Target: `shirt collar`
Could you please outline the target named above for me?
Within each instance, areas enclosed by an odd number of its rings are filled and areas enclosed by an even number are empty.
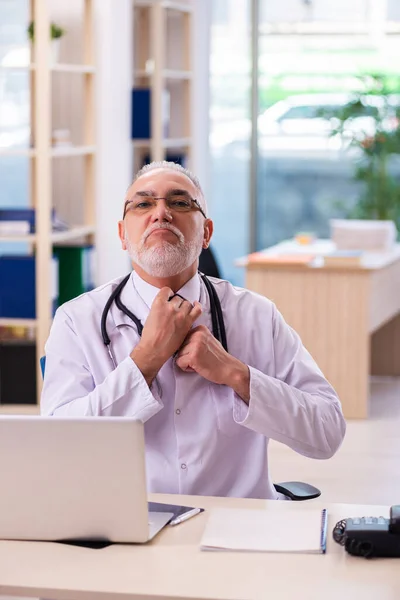
[[[148,307],[150,309],[154,300],[160,289],[146,282],[134,271],[132,274],[132,282],[137,292]],[[200,278],[197,273],[177,292],[177,293],[188,301],[192,303],[200,300],[200,292],[201,288],[200,283]]]

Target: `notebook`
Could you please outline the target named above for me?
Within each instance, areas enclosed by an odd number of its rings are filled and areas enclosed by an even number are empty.
[[[313,553],[326,553],[327,513],[326,509],[294,509],[283,506],[281,510],[217,509],[211,511],[201,542],[201,550],[210,550],[270,552]]]

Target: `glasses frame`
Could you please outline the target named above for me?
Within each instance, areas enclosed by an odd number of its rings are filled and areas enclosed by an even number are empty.
[[[198,200],[194,198],[191,197],[190,194],[187,194],[188,199],[195,205],[197,210],[200,211],[204,218],[207,219],[207,217],[200,204]],[[127,207],[131,202],[132,204],[133,200],[126,200],[124,205],[123,218],[124,219],[126,215],[127,211]],[[168,199],[167,197],[163,197],[151,196],[151,199],[156,200],[158,200],[163,199],[167,201]],[[146,196],[143,197],[146,198]]]

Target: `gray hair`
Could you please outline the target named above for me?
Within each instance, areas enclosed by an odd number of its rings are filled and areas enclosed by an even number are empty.
[[[207,206],[202,189],[200,183],[198,179],[192,172],[181,165],[181,164],[170,161],[162,160],[164,161],[154,161],[150,163],[143,166],[136,174],[131,185],[137,181],[141,176],[155,170],[162,169],[173,171],[184,174],[194,185],[199,192],[199,199],[201,203],[203,208],[207,215]]]

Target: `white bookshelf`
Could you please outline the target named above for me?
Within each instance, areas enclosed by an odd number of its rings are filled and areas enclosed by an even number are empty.
[[[181,149],[190,148],[192,143],[191,138],[163,138],[161,143],[163,149],[172,149],[176,148]],[[134,147],[139,148],[145,148],[149,149],[151,146],[151,140],[145,139],[138,139],[133,141]]]
[[[156,3],[160,5],[163,9],[168,10],[174,11],[182,13],[193,13],[193,8],[191,4],[187,2],[178,2],[171,0],[136,0],[135,5],[140,8],[148,8],[152,7]]]
[[[94,0],[82,0],[82,61],[54,63],[49,36],[51,18],[49,3],[42,0],[30,0],[31,18],[35,23],[35,39],[33,45],[33,62],[25,66],[6,66],[7,69],[26,69],[30,72],[31,124],[33,146],[25,148],[0,148],[0,158],[8,156],[24,156],[31,159],[30,171],[31,175],[30,200],[29,205],[35,209],[36,233],[24,235],[0,235],[0,243],[26,242],[34,253],[36,266],[36,319],[0,319],[0,327],[25,327],[34,329],[36,340],[37,370],[37,401],[40,397],[42,381],[39,359],[44,353],[44,346],[48,336],[52,320],[52,274],[49,268],[54,244],[76,241],[95,244],[95,161],[96,155],[94,90],[96,70],[94,50]],[[76,145],[52,146],[52,113],[54,88],[52,82],[55,75],[59,78],[68,77],[68,86],[80,85],[82,90],[82,103],[78,109],[84,116],[80,143]],[[82,162],[82,223],[71,225],[64,231],[52,231],[52,209],[55,203],[53,183],[61,183],[60,161],[74,159]],[[38,407],[0,406],[0,412],[37,411]]]
[[[190,80],[192,77],[192,73],[191,71],[175,69],[164,69],[162,72],[162,77],[167,80],[175,80],[179,81],[184,80]],[[151,77],[152,73],[150,73],[144,69],[137,69],[133,75],[138,78],[142,78]]]
[[[36,328],[38,322],[34,319],[22,319],[4,318],[0,318],[0,327],[19,327]]]
[[[163,139],[163,148],[166,149],[175,149],[184,148],[191,149],[192,141],[192,139],[188,137],[189,138],[169,138]]]
[[[133,84],[135,88],[150,88],[151,104],[151,139],[133,139],[134,155],[134,172],[143,165],[143,156],[149,156],[151,160],[159,161],[167,158],[168,151],[177,150],[182,151],[186,158],[186,163],[190,166],[192,151],[192,118],[191,99],[193,78],[191,48],[193,6],[190,0],[179,2],[163,0],[134,0],[134,63]],[[170,112],[168,136],[164,127],[165,120],[163,97],[166,90],[169,94]]]
[[[96,73],[96,69],[94,65],[86,64],[58,64],[50,66],[51,72],[61,73],[82,74],[89,75],[93,75]]]
[[[60,146],[58,147],[52,147],[50,151],[51,157],[55,158],[62,157],[87,156],[95,155],[95,146]]]
[[[63,242],[72,241],[87,236],[95,234],[95,225],[85,225],[81,226],[72,227],[64,231],[58,231],[52,232],[50,236],[52,244],[55,244]],[[13,234],[10,235],[0,234],[0,243],[23,243],[36,244],[38,240],[37,233],[27,234],[23,235]]]
[[[56,73],[89,74],[95,74],[96,69],[94,65],[84,64],[67,64],[58,63],[49,65],[49,70]],[[35,71],[37,67],[36,63],[31,63],[27,65],[10,65],[0,66],[0,70],[26,70]]]
[[[95,154],[95,146],[70,146],[49,147],[50,157],[54,158],[61,157],[69,157],[91,155]],[[38,154],[35,148],[10,148],[8,149],[0,149],[0,156],[19,156],[34,157]]]
[[[0,158],[2,157],[11,156],[15,156],[34,157],[36,153],[34,148],[15,148],[11,147],[6,149],[2,148],[0,150]]]
[[[163,78],[169,80],[191,80],[192,78],[192,72],[190,71],[183,70],[165,69],[162,74]]]

